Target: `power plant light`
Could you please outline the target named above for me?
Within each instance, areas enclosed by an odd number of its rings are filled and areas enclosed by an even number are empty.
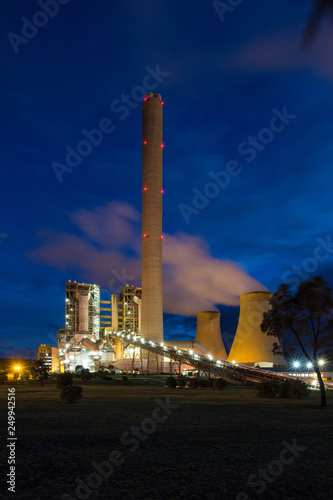
[[[295,361],[293,364],[294,367],[297,368],[301,365],[300,364],[299,361]]]
[[[318,361],[318,364],[321,366],[325,364],[325,361],[322,359]]]

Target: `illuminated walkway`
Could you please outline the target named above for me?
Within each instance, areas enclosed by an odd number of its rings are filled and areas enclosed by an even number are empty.
[[[158,344],[144,339],[135,337],[133,334],[119,333],[109,333],[110,337],[117,339],[121,339],[125,342],[129,341],[128,343],[137,347],[147,350],[152,353],[164,356],[176,362],[189,365],[203,372],[210,373],[214,375],[228,379],[237,383],[241,383],[245,381],[258,382],[265,380],[295,380],[295,378],[289,375],[283,375],[270,372],[270,371],[239,364],[235,364],[225,360],[218,359],[208,355],[197,354],[190,350],[183,350],[176,347],[167,346],[162,343]]]

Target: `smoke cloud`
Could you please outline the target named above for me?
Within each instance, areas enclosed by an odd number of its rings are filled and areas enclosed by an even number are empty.
[[[97,207],[94,211],[86,210],[79,210],[72,214],[73,234],[42,230],[38,235],[44,241],[40,247],[30,252],[29,256],[38,263],[69,271],[69,279],[73,279],[74,270],[81,280],[100,284],[102,289],[117,293],[127,283],[141,286],[141,215],[132,205],[122,202],[111,202],[102,207]],[[234,261],[218,259],[210,255],[208,245],[203,239],[182,233],[171,235],[165,234],[163,242],[163,260],[164,264],[163,275],[164,311],[172,314],[192,316],[201,311],[217,309],[214,304],[239,305],[239,294],[267,289],[252,277]]]

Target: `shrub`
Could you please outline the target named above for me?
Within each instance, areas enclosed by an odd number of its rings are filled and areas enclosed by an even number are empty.
[[[81,372],[81,380],[83,381],[87,381],[91,379],[92,378],[92,374],[90,373],[89,369],[82,369]]]
[[[199,388],[198,387],[199,384],[198,379],[194,378],[189,380],[189,387],[193,389]]]
[[[73,383],[73,376],[71,373],[67,372],[56,375],[58,376],[57,377],[57,385],[56,383],[57,388],[62,388],[66,386],[71,386]]]
[[[82,398],[82,387],[78,386],[68,385],[62,388],[60,395],[60,400],[61,402],[69,404],[79,400]]]
[[[199,379],[198,382],[198,387],[202,389],[208,387],[208,383],[206,379]]]
[[[278,391],[278,383],[275,381],[264,381],[260,383],[258,383],[256,388],[257,392],[257,396],[260,398],[275,398]]]
[[[282,398],[289,398],[290,396],[290,385],[291,381],[289,380],[284,380],[280,382],[278,382],[277,389],[277,397]]]
[[[302,381],[298,380],[291,380],[290,383],[289,397],[295,399],[300,399],[309,395],[310,391],[310,390],[306,383]]]
[[[100,369],[97,373],[97,377],[101,379],[103,379],[104,375],[104,372],[101,370]]]
[[[224,389],[226,385],[227,385],[225,380],[222,378],[214,378],[213,381],[213,389],[217,389],[220,390]]]
[[[168,377],[165,382],[165,385],[170,388],[175,389],[177,385],[177,380],[173,377]]]
[[[6,373],[5,372],[1,372],[0,375],[0,383],[2,383],[8,380],[8,377]]]
[[[123,381],[128,381],[128,379],[127,375],[123,375],[122,378]]]
[[[178,378],[177,381],[177,387],[182,388],[184,388],[186,386],[186,382],[184,378]]]
[[[213,382],[214,384],[213,380],[215,379],[211,378],[208,378],[207,381],[207,387],[212,388],[213,388]]]

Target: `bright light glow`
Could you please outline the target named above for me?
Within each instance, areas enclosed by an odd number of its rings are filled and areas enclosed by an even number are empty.
[[[144,232],[143,237],[147,237],[148,236],[146,232],[145,234]]]
[[[147,189],[147,186],[144,186],[143,190],[146,191],[147,191],[148,187]]]
[[[300,362],[299,361],[295,361],[294,363],[293,361],[293,366],[296,368],[300,367]]]
[[[232,361],[232,364],[236,364],[236,361]]]
[[[164,105],[164,101],[161,101],[161,104]]]
[[[144,141],[143,144],[147,144],[147,141]]]
[[[163,341],[160,345],[163,347],[164,345]]]
[[[317,385],[317,381],[315,379],[312,383],[313,386],[316,386]]]
[[[325,364],[325,360],[321,359],[319,360],[318,361],[318,365],[323,366]]]
[[[307,368],[312,368],[313,364],[310,362],[307,363]]]
[[[165,236],[161,235],[161,239],[165,238],[163,237]]]
[[[14,368],[15,370],[19,370],[22,368],[19,366],[15,366]]]
[[[162,188],[161,191],[162,195],[164,192],[164,190]]]
[[[164,148],[164,144],[161,144],[161,148]]]

